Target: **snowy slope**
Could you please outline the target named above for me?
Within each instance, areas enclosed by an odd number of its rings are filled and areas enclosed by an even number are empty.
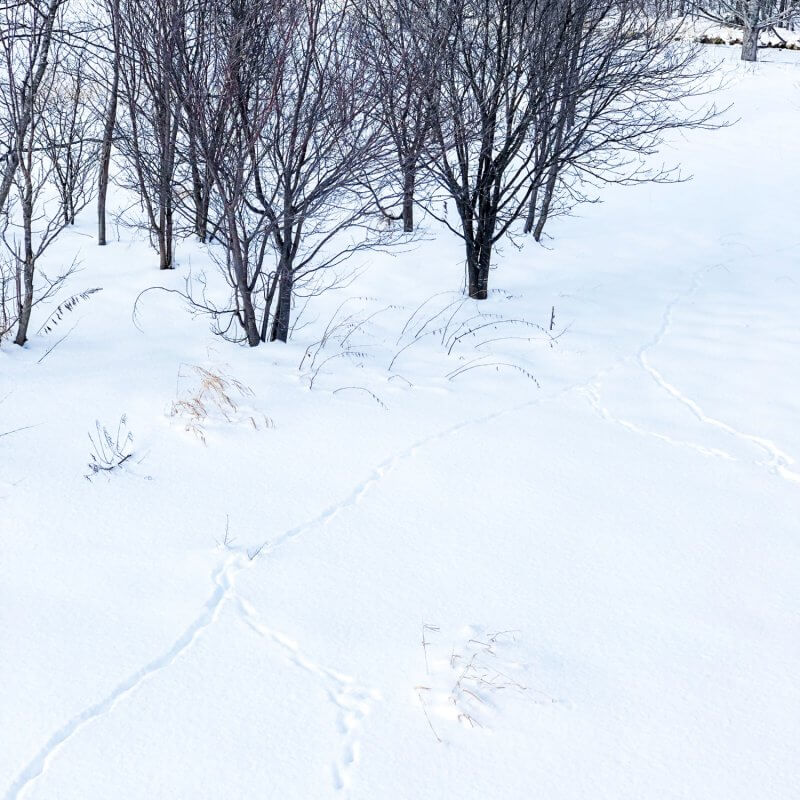
[[[201,249],[186,245],[175,273],[159,274],[148,247],[127,229],[105,250],[91,245],[91,214],[61,244],[54,260],[82,259],[67,292],[103,287],[26,348],[0,349],[0,433],[27,428],[0,438],[0,791],[7,800],[116,798],[570,798],[791,798],[797,796],[800,736],[800,521],[800,243],[796,122],[800,98],[800,57],[771,50],[756,67],[743,67],[727,52],[728,84],[721,98],[736,126],[675,138],[664,154],[695,177],[685,184],[608,190],[605,200],[553,225],[547,247],[504,248],[493,276],[494,295],[480,310],[548,327],[554,307],[556,342],[533,326],[503,322],[444,346],[477,309],[458,304],[459,244],[433,228],[402,256],[373,256],[350,288],[312,301],[292,344],[247,350],[218,340],[169,293],[148,292],[131,318],[136,294],[155,283],[182,290],[186,272],[208,267]],[[197,365],[241,382],[226,416],[212,402],[200,436],[172,406],[198,388]],[[132,458],[117,473],[85,478],[96,420],[114,430],[122,413],[134,437]],[[330,342],[311,369],[302,355],[336,312],[341,320],[350,305],[366,319],[344,347]],[[456,313],[448,332],[428,335]]]

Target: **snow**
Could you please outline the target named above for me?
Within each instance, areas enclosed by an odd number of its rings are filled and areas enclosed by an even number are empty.
[[[292,344],[247,350],[221,341],[172,294],[148,291],[131,319],[135,296],[154,284],[182,290],[188,268],[213,270],[199,246],[185,245],[176,272],[162,274],[141,236],[125,228],[107,249],[93,247],[91,213],[59,243],[53,265],[79,254],[82,270],[70,279],[67,293],[103,287],[25,348],[0,348],[0,433],[31,426],[0,438],[0,719],[0,788],[6,800],[116,798],[609,798],[792,798],[798,785],[800,618],[800,428],[797,424],[800,281],[796,191],[800,176],[795,127],[800,57],[770,50],[755,67],[715,48],[727,80],[718,101],[735,125],[673,137],[663,156],[694,176],[687,183],[606,190],[604,200],[552,225],[546,247],[503,248],[483,311],[548,327],[555,308],[554,343],[541,329],[506,323],[458,341],[449,356],[441,334],[411,338],[436,312],[457,313],[447,335],[476,312],[473,302],[455,306],[461,271],[459,243],[433,226],[403,255],[373,255],[351,287],[312,300]],[[115,472],[85,478],[96,420],[114,432],[123,413],[133,436],[133,457]],[[191,398],[202,377],[192,366],[213,370],[253,392],[228,387],[236,410],[209,402],[201,434],[175,402]],[[359,320],[380,311],[351,335],[352,354],[331,341],[310,370],[302,356],[347,297]],[[446,378],[481,355],[512,367],[480,367]]]
[[[675,38],[708,44],[719,45],[741,45],[743,34],[742,27],[727,25],[700,16],[690,17],[680,19],[680,25]],[[795,30],[779,26],[772,26],[759,32],[759,48],[770,48],[796,50],[800,49],[800,34]]]

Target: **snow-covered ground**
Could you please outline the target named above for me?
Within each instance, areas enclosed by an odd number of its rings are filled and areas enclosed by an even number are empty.
[[[204,266],[202,251],[186,245],[175,273],[158,273],[154,256],[128,229],[107,249],[93,247],[91,214],[60,243],[54,260],[82,259],[66,293],[102,287],[24,349],[0,349],[0,435],[0,455],[0,797],[46,800],[247,798],[401,800],[496,798],[790,800],[800,784],[800,423],[800,261],[798,121],[800,57],[771,50],[756,67],[739,65],[730,51],[728,84],[719,100],[736,126],[675,137],[663,156],[695,176],[685,184],[607,190],[605,200],[551,226],[547,247],[503,248],[487,304],[457,303],[461,275],[459,243],[434,229],[403,256],[374,256],[351,287],[312,301],[291,345],[246,350],[217,339],[170,294],[149,291],[131,317],[136,294],[155,283],[181,289],[186,273]],[[96,420],[114,433],[123,413],[133,437],[133,457],[112,474],[86,478]],[[205,377],[198,367],[223,377],[232,406],[206,387],[204,420],[186,411]],[[356,312],[360,327],[339,327],[311,365],[303,353],[329,321]],[[556,340],[515,318],[549,329],[553,308]],[[477,311],[502,317],[470,320]]]
[[[682,20],[677,32],[676,38],[708,44],[721,45],[741,45],[743,36],[742,26],[732,26],[723,24],[701,17],[689,17]],[[800,33],[795,30],[779,26],[772,26],[761,31],[759,35],[759,47],[766,48],[800,50]]]

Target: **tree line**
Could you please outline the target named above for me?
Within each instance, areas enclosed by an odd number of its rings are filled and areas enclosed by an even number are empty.
[[[201,285],[190,291],[189,301],[212,317],[216,332],[252,346],[289,337],[296,297],[324,290],[345,278],[350,257],[361,251],[388,247],[413,237],[419,209],[437,220],[463,243],[465,292],[477,301],[487,298],[497,244],[542,238],[547,221],[594,194],[602,184],[672,179],[672,172],[651,169],[649,159],[667,130],[708,125],[714,113],[701,99],[709,87],[695,47],[675,40],[675,0],[173,0],[4,0],[0,36],[0,115],[5,151],[0,157],[0,338],[9,333],[20,346],[27,341],[33,308],[58,288],[72,268],[48,277],[37,266],[46,250],[90,203],[96,204],[98,245],[107,244],[109,187],[115,182],[137,199],[127,218],[146,230],[161,270],[173,268],[177,242],[190,236],[206,245],[229,290],[225,303]]]

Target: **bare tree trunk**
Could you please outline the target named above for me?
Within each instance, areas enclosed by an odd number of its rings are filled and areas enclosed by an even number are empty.
[[[250,347],[255,347],[259,345],[261,339],[256,319],[256,315],[254,305],[252,299],[252,294],[246,286],[242,285],[239,289],[242,305],[242,314],[247,342]]]
[[[165,248],[166,252],[167,263],[165,268],[169,269],[173,269],[174,235],[174,219],[172,197],[171,191],[167,199],[167,204],[165,212],[166,222],[166,228],[165,232],[166,246]]]
[[[100,153],[100,167],[98,185],[98,245],[103,246],[107,245],[106,222],[106,208],[113,137],[116,124],[120,73],[118,35],[119,9],[119,0],[113,0],[110,9],[115,53],[113,60],[112,82],[109,95]]]
[[[404,232],[412,232],[414,229],[414,195],[416,179],[416,169],[414,164],[405,166],[403,178],[403,198],[402,215]]]
[[[470,299],[485,300],[488,298],[488,268],[483,267],[478,263],[473,262],[468,264],[468,280],[469,282],[468,291]]]
[[[741,60],[749,62],[753,62],[757,61],[759,34],[760,33],[759,20],[759,0],[746,0],[743,10],[743,37],[741,55]]]
[[[198,161],[197,140],[194,121],[189,119],[189,126],[188,159],[191,173],[193,202],[194,206],[194,221],[195,233],[200,242],[206,242],[208,234],[208,211],[209,207],[208,188],[202,177]]]
[[[531,196],[528,207],[528,211],[523,229],[525,234],[529,234],[533,230],[540,186],[540,178],[537,176],[532,189]]]
[[[470,273],[470,281],[469,294],[470,298],[478,300],[486,300],[488,297],[488,281],[492,247],[490,242],[486,242],[480,249],[480,254],[476,262],[471,266]]]
[[[479,220],[476,234],[472,235],[465,226],[465,239],[467,262],[468,294],[471,299],[484,300],[488,298],[488,283],[493,243],[494,223]]]
[[[3,174],[2,181],[0,181],[0,209],[5,208],[6,203],[19,162],[19,157],[17,151],[12,151],[8,156],[5,163],[5,168]]]
[[[106,209],[113,135],[116,122],[119,77],[118,70],[115,68],[106,116],[100,155],[100,167],[98,185],[98,203],[97,207],[98,219],[98,245],[103,246],[107,244],[106,221]]]
[[[268,328],[268,322],[273,301],[278,282],[278,272],[276,271],[270,282],[269,287],[266,294],[265,305],[263,313],[262,323],[260,335],[260,340],[266,343]]]
[[[15,344],[22,346],[27,342],[27,333],[31,316],[33,304],[33,273],[34,271],[32,262],[26,259],[23,271],[23,283],[24,289],[19,308],[18,326]]]
[[[468,260],[467,265],[468,289],[468,294],[470,298],[477,299],[486,299],[479,297],[479,272],[477,264],[474,260]]]
[[[554,194],[559,172],[558,163],[554,163],[551,167],[548,176],[541,208],[539,216],[533,231],[533,236],[535,241],[539,242],[545,225],[547,221],[551,204]]]
[[[172,169],[169,153],[169,140],[167,139],[162,151],[158,197],[159,207],[159,229],[158,233],[160,268],[162,270],[173,269],[172,261],[174,245],[173,238],[173,208]]]
[[[292,286],[292,271],[286,264],[282,262],[279,268],[280,273],[279,282],[279,296],[273,326],[271,337],[271,341],[280,341],[285,342],[288,340],[291,312]]]
[[[33,246],[33,189],[29,174],[26,174],[23,181],[24,187],[21,198],[22,223],[24,238],[24,262],[17,265],[17,269],[22,271],[23,290],[18,301],[18,326],[15,344],[22,346],[27,340],[27,333],[33,306],[34,292],[33,279],[34,275],[35,261]]]

